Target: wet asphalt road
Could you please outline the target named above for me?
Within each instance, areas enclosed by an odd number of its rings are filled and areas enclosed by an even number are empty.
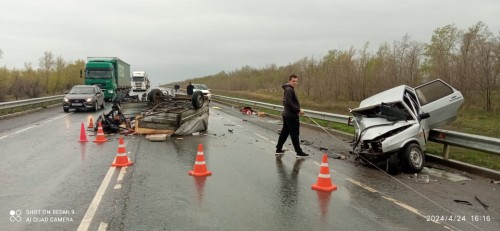
[[[142,136],[125,136],[127,154],[135,164],[126,168],[111,168],[118,147],[117,136],[109,136],[106,144],[78,143],[81,122],[87,126],[91,114],[95,120],[101,111],[94,113],[89,112],[63,113],[59,107],[0,121],[0,218],[1,230],[74,230],[87,227],[92,230],[357,230],[500,230],[498,186],[481,177],[467,175],[473,180],[464,182],[453,182],[433,177],[428,184],[415,183],[412,174],[402,174],[392,177],[378,170],[357,164],[348,154],[348,138],[332,137],[323,131],[301,127],[301,137],[304,141],[303,149],[313,155],[307,159],[297,159],[290,150],[280,161],[274,157],[274,148],[280,123],[276,118],[240,115],[236,109],[218,105],[220,109],[210,108],[209,130],[199,136],[172,137],[163,142],[150,142]],[[347,160],[328,158],[333,182],[339,188],[331,193],[319,193],[311,189],[318,176],[322,152],[327,152],[330,157],[345,153]],[[186,173],[193,169],[198,144],[202,144],[208,170],[213,172],[212,176],[200,178],[190,176]],[[475,200],[475,195],[490,206],[487,210]],[[90,141],[94,139],[91,132],[86,132]],[[468,201],[470,205],[453,201]]]

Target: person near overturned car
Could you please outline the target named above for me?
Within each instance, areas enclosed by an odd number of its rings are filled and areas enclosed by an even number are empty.
[[[282,113],[283,122],[283,126],[276,146],[276,155],[279,156],[284,154],[283,146],[289,135],[295,150],[297,157],[306,157],[310,155],[302,151],[300,145],[299,136],[300,132],[299,131],[300,127],[299,116],[304,115],[304,111],[300,108],[300,104],[295,91],[295,87],[297,86],[299,78],[296,74],[290,74],[288,83],[284,84],[282,87],[284,91],[283,102],[284,109]]]
[[[192,84],[191,80],[187,86],[187,90],[186,88],[187,92],[187,95],[193,95],[194,87]]]

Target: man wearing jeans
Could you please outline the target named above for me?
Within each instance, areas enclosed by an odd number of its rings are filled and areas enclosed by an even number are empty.
[[[290,135],[297,157],[306,157],[310,155],[303,152],[300,146],[299,135],[299,130],[300,126],[299,117],[300,115],[304,115],[304,111],[300,109],[300,105],[297,97],[294,90],[298,83],[298,76],[294,74],[289,76],[289,82],[283,85],[284,93],[283,101],[284,109],[282,113],[283,121],[283,127],[280,134],[276,148],[276,156],[280,156],[284,154],[283,146],[287,139],[289,135]]]

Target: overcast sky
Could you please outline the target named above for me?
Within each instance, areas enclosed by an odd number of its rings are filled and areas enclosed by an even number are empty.
[[[285,65],[306,57],[322,58],[330,49],[346,50],[350,48],[361,49],[367,41],[373,52],[384,42],[399,41],[407,33],[413,40],[428,44],[434,29],[450,24],[455,24],[457,28],[465,30],[482,20],[497,37],[500,31],[500,0],[301,0],[119,0],[6,0],[0,2],[0,48],[3,52],[0,65],[9,68],[24,68],[24,63],[29,62],[38,67],[39,58],[47,51],[68,61],[83,60],[90,56],[116,56],[129,63],[132,70],[144,70],[149,72],[154,85],[214,74],[223,71],[232,71],[245,65],[260,68],[270,64]]]

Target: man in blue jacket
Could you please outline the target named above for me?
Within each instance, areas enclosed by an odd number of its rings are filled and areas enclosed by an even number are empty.
[[[294,147],[297,157],[308,157],[310,154],[304,153],[300,146],[299,135],[300,122],[299,121],[299,116],[304,115],[304,111],[301,110],[299,102],[294,90],[298,83],[298,76],[294,74],[289,76],[289,82],[283,85],[284,93],[283,101],[284,109],[282,113],[283,121],[283,126],[276,147],[276,155],[280,156],[284,154],[283,146],[287,139],[290,134],[292,143]]]

